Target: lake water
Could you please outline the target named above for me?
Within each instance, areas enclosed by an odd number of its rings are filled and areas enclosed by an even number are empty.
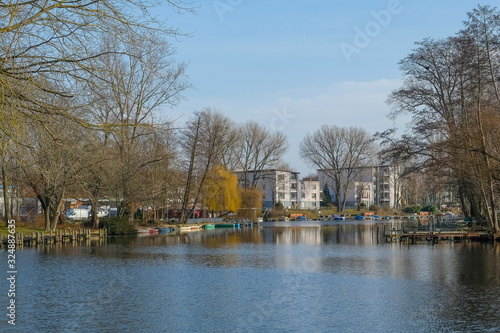
[[[63,245],[18,249],[16,255],[17,273],[16,288],[16,327],[7,326],[8,284],[4,278],[0,299],[4,312],[0,331],[39,332],[374,332],[500,332],[500,244],[472,242],[408,245],[384,242],[383,228],[399,227],[394,223],[279,222],[265,223],[263,227],[206,230],[176,234],[110,239],[106,245],[81,246]],[[0,257],[6,268],[7,252],[2,249]]]

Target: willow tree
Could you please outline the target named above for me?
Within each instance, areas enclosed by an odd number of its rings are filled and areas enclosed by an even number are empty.
[[[215,212],[237,212],[241,205],[241,198],[238,189],[238,179],[236,174],[231,173],[224,167],[220,165],[216,165],[210,172],[204,186],[204,202],[210,211]]]
[[[241,188],[240,186],[239,191],[241,199],[241,206],[238,212],[238,217],[252,219],[250,220],[255,220],[257,217],[257,215],[260,215],[262,211],[262,202],[264,193],[257,187],[252,189],[246,188]]]

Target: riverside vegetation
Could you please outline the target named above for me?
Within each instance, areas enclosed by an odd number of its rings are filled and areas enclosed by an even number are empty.
[[[255,184],[244,183],[239,187],[234,171],[239,170],[244,174],[272,168],[290,169],[282,158],[288,147],[285,134],[277,130],[272,131],[254,121],[236,123],[213,107],[195,111],[183,124],[168,117],[167,107],[175,107],[190,86],[186,76],[186,64],[177,60],[169,39],[181,38],[183,33],[158,20],[154,14],[158,2],[151,0],[79,0],[73,2],[0,4],[1,12],[8,18],[0,25],[0,83],[2,91],[0,102],[0,160],[6,221],[20,216],[21,199],[35,197],[43,209],[44,231],[54,230],[65,220],[61,213],[65,198],[85,198],[91,205],[92,227],[99,228],[101,222],[97,213],[100,200],[105,199],[118,208],[119,219],[134,220],[133,212],[141,209],[147,220],[163,218],[163,213],[175,206],[181,208],[180,223],[185,222],[199,206],[206,207],[215,214],[261,207],[262,194]],[[377,134],[378,148],[366,130],[325,125],[314,133],[305,135],[300,148],[301,156],[313,166],[333,170],[335,198],[342,198],[340,183],[348,184],[356,175],[351,173],[343,179],[340,169],[355,170],[377,160],[399,166],[397,209],[438,201],[443,193],[452,193],[464,214],[488,223],[493,233],[499,233],[497,212],[500,183],[500,95],[498,79],[500,75],[500,22],[498,9],[480,5],[469,13],[463,29],[454,36],[437,40],[429,38],[417,43],[415,49],[399,63],[404,77],[403,85],[389,96],[394,117],[407,112],[414,117],[410,133],[396,138],[394,129]],[[174,15],[194,12],[193,8],[180,1],[164,1]],[[336,202],[338,213],[345,213],[345,203]]]

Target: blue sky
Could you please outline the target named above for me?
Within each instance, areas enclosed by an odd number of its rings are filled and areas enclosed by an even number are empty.
[[[167,113],[182,122],[194,111],[209,107],[217,109],[239,123],[252,119],[273,130],[281,130],[288,135],[289,149],[285,157],[292,170],[301,172],[302,177],[314,173],[314,169],[301,160],[298,153],[299,142],[307,132],[313,132],[323,124],[342,126],[359,126],[372,133],[396,126],[404,130],[406,118],[395,123],[386,117],[390,109],[385,101],[390,92],[399,86],[401,78],[398,62],[414,48],[414,43],[428,37],[438,38],[450,36],[460,30],[468,12],[480,4],[474,1],[428,0],[289,1],[281,0],[199,0],[193,2],[198,7],[197,14],[176,15],[167,10],[157,14],[185,33],[191,33],[191,37],[172,41],[177,50],[177,60],[189,63],[187,73],[193,87],[184,94],[186,99]],[[481,1],[481,5],[495,6],[498,1]]]

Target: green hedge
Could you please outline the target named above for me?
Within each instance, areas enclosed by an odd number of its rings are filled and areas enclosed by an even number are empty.
[[[436,215],[439,211],[437,207],[438,206],[432,205],[428,205],[424,206],[421,210],[421,211],[430,212],[434,215]]]
[[[104,218],[100,219],[99,228],[106,228],[108,235],[133,235],[137,234],[137,230],[131,221],[127,218]]]

